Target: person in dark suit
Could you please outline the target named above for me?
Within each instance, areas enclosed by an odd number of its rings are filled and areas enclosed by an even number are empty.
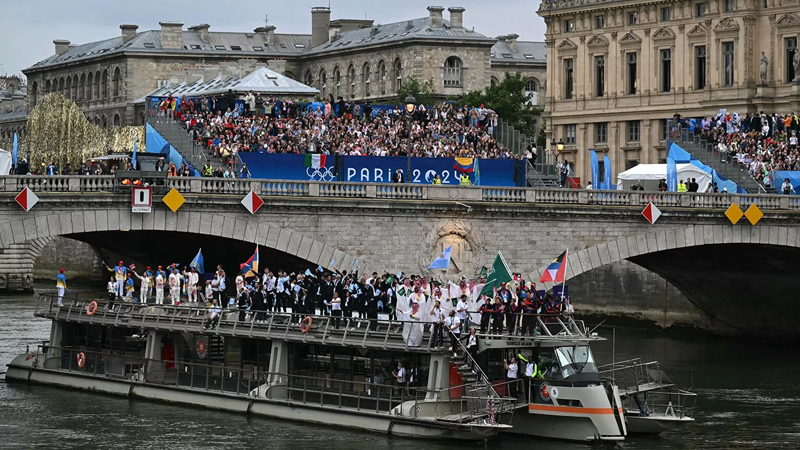
[[[393,176],[393,183],[403,184],[405,181],[404,175],[401,169],[397,169],[397,170]]]

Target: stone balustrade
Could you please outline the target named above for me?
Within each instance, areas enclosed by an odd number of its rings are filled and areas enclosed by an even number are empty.
[[[166,186],[156,186],[156,193],[166,193],[167,189],[174,188],[183,194],[195,194],[244,195],[251,190],[261,196],[346,198],[357,199],[402,199],[406,200],[549,204],[605,206],[644,206],[650,202],[660,207],[705,208],[725,209],[735,202],[744,210],[754,203],[762,210],[800,210],[800,196],[755,194],[701,193],[680,193],[533,188],[470,186],[453,186],[406,184],[380,184],[372,183],[206,178],[187,178],[180,177],[166,179]],[[56,193],[120,193],[131,188],[120,184],[120,179],[110,176],[0,176],[0,192],[16,194],[26,187],[39,194]]]

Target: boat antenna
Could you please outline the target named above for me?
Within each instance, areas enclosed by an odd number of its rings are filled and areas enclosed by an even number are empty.
[[[588,332],[588,336],[589,335],[602,325],[607,319],[605,319],[602,321],[596,326]]]
[[[615,342],[616,328],[613,328],[612,331],[612,383],[616,385],[615,378]]]
[[[689,387],[688,391],[692,391],[694,383],[693,376],[693,367],[690,367],[691,386]]]

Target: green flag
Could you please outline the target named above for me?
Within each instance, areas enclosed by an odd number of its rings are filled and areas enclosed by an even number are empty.
[[[487,270],[488,270],[485,266],[481,268],[480,273],[480,277],[482,278],[486,278],[488,274]]]
[[[502,283],[508,282],[512,280],[511,272],[502,255],[499,251],[498,254],[493,264],[491,269],[487,275],[487,280],[480,294],[481,295],[487,295],[491,297],[493,296],[493,291],[495,288],[499,289]]]

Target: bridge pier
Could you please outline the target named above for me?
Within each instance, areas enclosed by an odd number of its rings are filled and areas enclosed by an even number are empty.
[[[34,286],[34,277],[33,270],[36,259],[42,250],[52,239],[52,237],[44,237],[31,240],[23,243],[11,244],[4,248],[0,248],[0,293],[33,292]]]

